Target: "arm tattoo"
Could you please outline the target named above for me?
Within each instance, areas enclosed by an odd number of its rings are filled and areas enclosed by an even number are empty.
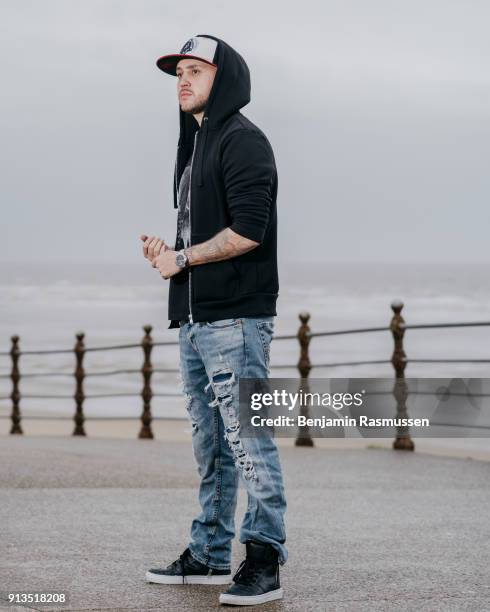
[[[229,228],[225,228],[213,237],[205,242],[186,248],[185,253],[189,260],[190,265],[195,265],[232,258],[247,252],[257,247],[259,243],[239,235]]]

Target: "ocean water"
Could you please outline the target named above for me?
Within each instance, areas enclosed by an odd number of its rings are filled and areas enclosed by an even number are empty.
[[[76,332],[83,330],[87,347],[141,342],[144,324],[151,324],[154,341],[177,340],[177,330],[168,330],[167,308],[168,284],[146,261],[139,264],[0,263],[0,352],[10,351],[10,336],[18,334],[22,350],[74,348]],[[276,336],[298,332],[300,311],[309,312],[312,332],[388,325],[392,314],[390,305],[394,298],[404,301],[403,314],[407,324],[480,321],[490,321],[490,264],[415,264],[315,263],[281,263]],[[490,326],[481,328],[406,330],[405,349],[408,358],[490,358]],[[374,359],[390,359],[394,347],[389,331],[378,333],[312,338],[309,355],[313,364]],[[73,399],[30,399],[25,395],[48,394],[74,395],[74,378],[58,376],[51,378],[25,378],[21,380],[22,406],[23,415],[48,414],[72,416],[75,407]],[[143,356],[140,347],[127,350],[87,353],[83,364],[87,372],[141,367]],[[407,364],[406,375],[412,377],[489,377],[489,364]],[[141,397],[87,398],[83,407],[87,416],[139,416],[142,408]],[[142,376],[138,373],[85,379],[85,394],[141,393]],[[20,361],[21,373],[57,372],[62,374],[73,373],[75,366],[74,354],[23,356]],[[272,376],[295,376],[299,352],[297,341],[275,338],[271,348]],[[394,374],[389,364],[314,368],[311,375],[317,377],[388,377]],[[1,355],[0,360],[0,416],[10,413],[10,356]],[[152,402],[153,415],[161,417],[185,416],[182,397],[155,398]],[[178,346],[153,348],[153,367],[178,368]],[[180,393],[177,374],[154,373],[152,382],[154,393]],[[290,369],[274,369],[280,365],[289,365]]]

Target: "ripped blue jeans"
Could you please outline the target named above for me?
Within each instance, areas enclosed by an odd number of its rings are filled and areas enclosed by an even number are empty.
[[[234,520],[239,480],[243,483],[248,495],[248,506],[240,529],[240,543],[252,540],[271,544],[279,553],[279,561],[282,565],[286,560],[284,516],[286,505],[282,474],[277,447],[273,438],[267,436],[241,437],[240,430],[238,394],[240,377],[255,378],[267,378],[269,373],[269,354],[274,325],[274,316],[226,319],[210,322],[180,323],[179,337],[181,373],[187,408],[191,422],[193,450],[201,479],[199,493],[201,513],[192,521],[190,551],[194,558],[214,569],[229,569],[231,560],[231,544],[235,534]]]

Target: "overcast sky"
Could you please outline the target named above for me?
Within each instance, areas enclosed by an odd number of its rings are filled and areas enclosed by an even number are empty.
[[[490,177],[490,5],[488,1],[420,0],[261,1],[65,0],[2,0],[0,11],[1,101],[1,199],[0,260],[73,260],[136,261],[140,256],[139,233],[159,234],[173,244],[176,218],[172,200],[172,180],[178,129],[178,110],[174,79],[156,69],[155,60],[164,53],[177,52],[189,37],[202,32],[223,38],[245,57],[252,76],[252,102],[242,111],[267,134],[275,152],[279,176],[279,247],[281,259],[375,261],[459,261],[490,262]]]

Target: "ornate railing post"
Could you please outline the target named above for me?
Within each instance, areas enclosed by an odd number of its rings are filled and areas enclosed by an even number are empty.
[[[19,380],[21,378],[18,365],[20,355],[19,342],[19,336],[12,336],[11,338],[12,346],[10,352],[12,363],[11,375],[12,385],[12,391],[11,395],[12,403],[12,411],[11,416],[12,426],[9,434],[23,434],[21,424],[20,401],[21,395],[19,389]]]
[[[141,371],[143,375],[144,386],[141,395],[143,399],[143,411],[141,417],[142,426],[139,434],[139,438],[148,439],[153,439],[153,433],[151,427],[152,416],[151,411],[151,400],[152,396],[151,383],[151,378],[153,371],[151,360],[151,354],[153,346],[153,342],[151,336],[152,326],[146,325],[144,327],[145,335],[142,341],[142,346],[144,354],[144,362]]]
[[[393,394],[396,400],[397,406],[397,418],[407,418],[407,413],[406,402],[408,395],[408,388],[406,382],[404,373],[407,360],[403,347],[403,339],[405,331],[405,322],[401,314],[403,306],[403,302],[396,300],[390,304],[394,314],[390,323],[390,329],[392,333],[394,341],[394,348],[391,361],[395,370],[395,383],[393,389]],[[393,448],[397,450],[414,450],[415,446],[410,436],[408,427],[398,427],[395,441],[393,443]]]
[[[85,418],[83,412],[83,404],[85,397],[83,389],[83,383],[85,376],[83,365],[83,360],[85,352],[84,337],[84,333],[82,332],[76,334],[77,341],[74,348],[76,360],[75,378],[76,382],[76,390],[74,396],[76,404],[76,411],[74,416],[75,428],[72,435],[77,436],[86,436],[84,426]]]
[[[300,358],[297,366],[301,377],[299,389],[306,393],[310,392],[308,378],[311,368],[311,364],[309,356],[310,330],[308,323],[310,318],[310,314],[306,312],[302,312],[298,315],[301,322],[297,335],[300,346]],[[298,434],[295,442],[295,446],[305,446],[312,447],[314,444],[309,431],[309,427],[307,425],[298,430]],[[309,417],[308,405],[301,403],[300,410],[300,415]]]

